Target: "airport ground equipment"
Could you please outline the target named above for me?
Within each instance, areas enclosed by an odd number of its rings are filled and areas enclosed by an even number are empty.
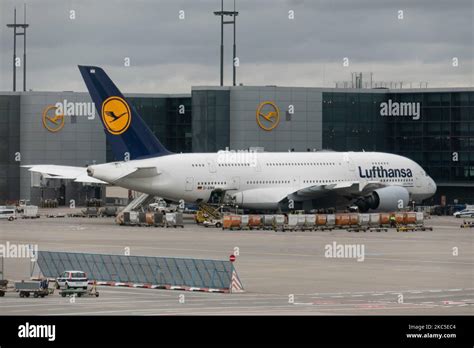
[[[370,232],[388,232],[388,228],[386,227],[372,227],[367,230]]]
[[[8,280],[6,280],[2,279],[1,281],[0,279],[0,297],[3,297],[8,290]]]
[[[79,297],[86,296],[95,297],[99,297],[99,292],[97,289],[95,281],[90,288],[85,290],[83,289],[75,289],[69,288],[71,289],[62,289],[59,291],[59,295],[63,297],[69,296],[67,297],[75,296]]]
[[[266,214],[263,216],[262,222],[263,222],[262,226],[264,230],[273,230],[274,228],[274,215]]]
[[[336,219],[335,214],[327,214],[326,217],[327,218],[326,227],[330,230],[335,228],[335,221]]]
[[[98,212],[101,217],[116,217],[118,212],[118,208],[115,206],[104,206],[106,207],[101,207]]]
[[[117,214],[116,218],[116,222],[121,225],[124,224],[125,216],[123,215],[127,212],[135,212],[144,206],[145,206],[151,202],[155,199],[155,197],[151,195],[143,193],[129,203],[121,212]],[[137,218],[138,220],[138,215]]]
[[[18,292],[20,297],[30,297],[30,295],[36,298],[41,297],[45,297],[54,292],[54,289],[49,288],[46,280],[33,280],[31,281],[27,281],[15,282],[15,291]]]
[[[248,226],[249,230],[260,229],[262,224],[261,216],[259,215],[249,215],[249,219]]]
[[[40,217],[40,215],[38,213],[38,206],[32,205],[24,205],[26,206],[22,206],[21,218],[26,219],[35,219]]]
[[[240,228],[243,229],[249,229],[249,215],[241,215]],[[218,221],[220,221],[219,219]],[[222,226],[222,223],[221,224]]]
[[[275,231],[282,230],[283,232],[286,221],[285,215],[281,214],[276,214],[278,215],[274,215],[274,219],[273,226]]]
[[[87,273],[88,279],[95,282],[99,286],[115,286],[192,291],[229,293],[242,291],[243,287],[233,263],[228,260],[218,260],[183,258],[164,257],[113,255],[82,253],[39,251],[37,261],[34,266],[32,273],[49,279],[53,279],[63,272],[65,268],[80,269]]]
[[[474,228],[474,221],[468,221],[464,220],[462,224],[459,226],[462,228]]]
[[[99,215],[99,211],[97,207],[90,206],[85,209],[82,210],[83,216],[86,217],[92,218],[93,217],[97,218]]]
[[[208,227],[222,228],[222,221],[220,220],[207,220],[203,222],[203,226],[207,228]]]
[[[218,220],[222,218],[222,215],[220,211],[220,206],[215,206],[202,202],[198,204],[198,210],[195,215],[195,220],[198,224],[210,219]]]
[[[428,230],[431,231],[434,229],[431,227],[427,227],[423,225],[400,225],[396,227],[397,232],[407,232],[420,231],[424,231]]]
[[[173,228],[179,227],[184,228],[183,218],[183,214],[180,212],[174,212],[172,213],[166,213],[165,216],[165,224],[167,228],[170,227],[175,227]]]
[[[284,227],[284,230],[287,231],[293,231],[297,229],[298,227],[298,215],[296,214],[289,214],[288,217],[287,222]]]
[[[156,227],[163,227],[165,222],[164,218],[164,214],[161,212],[154,212],[153,215],[153,225]]]
[[[316,223],[316,215],[314,214],[305,214],[305,223],[303,227],[303,230],[307,231],[311,231],[315,229]]]
[[[145,226],[147,225],[146,216],[146,212],[138,212],[138,222],[139,226]]]
[[[232,230],[237,229],[241,229],[241,216],[239,215],[224,215],[223,219],[223,223],[222,228],[223,230],[227,229]]]

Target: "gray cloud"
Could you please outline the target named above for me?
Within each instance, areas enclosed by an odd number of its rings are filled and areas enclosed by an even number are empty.
[[[377,80],[428,81],[430,86],[472,86],[474,82],[474,4],[473,0],[445,1],[420,0],[416,1],[339,0],[331,1],[238,0],[237,37],[241,65],[238,69],[238,81],[248,85],[272,84],[298,86],[334,86],[334,81],[349,79],[351,71],[373,71]],[[123,0],[46,0],[38,1],[28,0],[28,20],[31,25],[28,35],[28,88],[35,90],[85,90],[76,66],[80,64],[103,65],[124,92],[189,92],[192,85],[217,84],[219,67],[219,19],[211,13],[220,7],[219,0],[160,0],[127,1]],[[12,31],[4,26],[12,20],[13,7],[17,6],[21,20],[23,1],[1,0],[0,5],[0,90],[11,90]],[[232,38],[231,26],[226,26],[226,82],[230,83]],[[124,57],[130,57],[132,66],[128,68],[123,67]],[[341,65],[344,57],[350,58],[350,65],[347,69]],[[458,57],[460,64],[457,68],[452,67],[452,57]],[[69,10],[76,10],[76,20],[69,20]],[[185,10],[185,20],[178,20],[178,10]],[[295,20],[288,20],[288,10],[295,10]],[[404,20],[397,19],[398,10],[404,10]],[[226,8],[231,9],[232,1],[225,0]],[[18,53],[22,55],[21,41]],[[18,81],[22,78],[19,70]]]

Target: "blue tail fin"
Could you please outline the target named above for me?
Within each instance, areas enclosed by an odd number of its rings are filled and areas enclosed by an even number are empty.
[[[107,139],[112,148],[113,153],[116,160],[124,160],[129,153],[129,159],[134,159],[147,157],[168,155],[170,153],[160,142],[144,122],[137,111],[126,100],[122,94],[102,68],[91,66],[79,66],[80,71],[103,124]]]

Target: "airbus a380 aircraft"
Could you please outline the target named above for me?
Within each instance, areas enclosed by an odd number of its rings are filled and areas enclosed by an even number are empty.
[[[81,182],[107,183],[149,194],[177,202],[181,200],[191,203],[221,200],[232,202],[242,208],[253,210],[277,210],[310,209],[328,207],[345,207],[355,204],[364,212],[371,210],[395,210],[407,206],[410,200],[420,201],[432,196],[436,190],[436,184],[417,163],[407,158],[393,154],[370,152],[294,152],[272,153],[261,152],[239,153],[229,152],[177,154],[170,153],[159,141],[145,124],[138,113],[126,100],[104,71],[100,67],[78,66],[102,121],[106,135],[116,159],[130,158],[130,160],[89,166],[85,168],[50,165],[28,166],[30,171],[39,172],[54,178],[71,179]]]

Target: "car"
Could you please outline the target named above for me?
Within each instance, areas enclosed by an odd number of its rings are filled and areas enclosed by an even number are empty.
[[[454,213],[453,216],[455,216],[457,218],[463,218],[474,217],[474,209],[465,209]]]
[[[66,271],[61,274],[56,280],[57,284],[57,288],[73,289],[77,289],[81,288],[87,290],[88,283],[88,279],[86,273],[82,271],[76,271]]]
[[[8,221],[12,221],[16,219],[17,218],[16,214],[16,210],[15,207],[0,206],[0,219],[7,219]]]
[[[222,226],[222,221],[220,220],[205,220],[203,223],[204,226],[207,227],[214,226],[212,227],[221,228]]]

